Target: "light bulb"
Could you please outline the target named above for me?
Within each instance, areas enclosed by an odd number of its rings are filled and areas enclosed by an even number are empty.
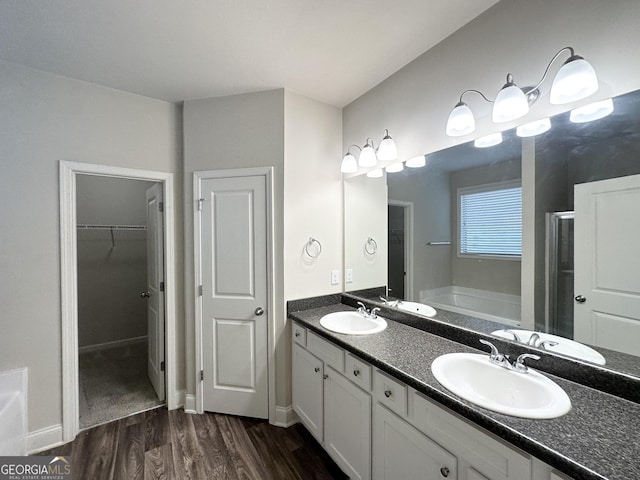
[[[389,161],[394,160],[398,158],[398,154],[396,145],[392,137],[388,134],[388,130],[385,130],[385,135],[378,148],[377,154],[377,158],[382,161]]]
[[[460,136],[472,133],[475,129],[475,119],[472,111],[465,103],[459,102],[450,113],[446,127],[446,134],[449,136]]]
[[[375,151],[372,145],[369,144],[369,139],[360,152],[358,163],[361,167],[372,167],[376,165],[377,159]]]
[[[597,102],[572,110],[570,114],[570,121],[574,123],[584,123],[600,119],[612,113],[614,108],[612,98]]]
[[[596,92],[599,87],[598,80],[594,69],[588,62],[578,55],[572,55],[563,65],[557,73],[553,82],[550,93],[550,104],[563,104],[568,103],[582,99]]]
[[[502,142],[502,136],[501,132],[496,132],[498,133],[491,134],[484,137],[479,138],[474,141],[474,146],[478,148],[485,148],[497,145]]]
[[[551,126],[550,118],[545,118],[540,120],[539,120],[522,125],[518,126],[516,130],[516,134],[520,137],[529,137],[541,134],[549,130]]]
[[[529,106],[527,98],[524,92],[514,83],[511,74],[507,74],[507,82],[500,91],[497,96],[494,103],[492,115],[492,119],[494,123],[502,123],[514,120],[527,114],[529,110]]]
[[[354,156],[348,152],[343,158],[341,165],[341,173],[353,173],[357,172],[358,168],[356,160]]]
[[[410,168],[419,168],[425,166],[426,162],[426,158],[424,154],[420,156],[412,157],[406,161],[406,166]]]
[[[377,168],[377,169],[372,170],[367,173],[367,177],[372,178],[379,178],[383,176],[383,171],[381,168]]]
[[[389,173],[396,173],[402,171],[404,168],[403,162],[397,162],[389,165],[384,169]]]

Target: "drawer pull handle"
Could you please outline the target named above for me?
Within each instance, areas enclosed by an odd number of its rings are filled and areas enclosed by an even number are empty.
[[[354,376],[358,376],[360,375],[360,371],[358,369],[354,369],[353,374]]]
[[[392,395],[392,391],[390,390],[386,390],[385,389],[384,394],[387,398],[390,398]]]
[[[315,367],[314,371],[316,372],[316,373],[320,371],[320,368],[319,367]]]
[[[441,475],[446,478],[447,477],[449,476],[450,472],[449,468],[447,467],[442,467],[440,470]]]
[[[300,332],[296,332],[295,335],[295,337],[300,337]]]

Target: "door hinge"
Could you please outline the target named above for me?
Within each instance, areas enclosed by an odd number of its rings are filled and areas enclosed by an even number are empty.
[[[199,296],[203,296],[203,287],[201,284],[198,288],[198,294]]]
[[[165,361],[162,361],[160,364],[160,370],[164,372],[165,370]]]
[[[161,292],[164,292],[165,290],[165,283],[163,280],[161,283],[160,281],[160,286],[159,288]]]
[[[164,212],[164,202],[159,202],[159,210],[160,212]]]
[[[201,370],[200,373],[200,381],[204,381],[204,370]]]
[[[204,198],[200,198],[196,200],[198,204],[198,210],[201,211],[203,210],[203,202],[207,200]]]

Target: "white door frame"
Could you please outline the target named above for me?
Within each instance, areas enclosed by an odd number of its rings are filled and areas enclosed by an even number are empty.
[[[407,301],[414,301],[414,291],[413,293],[414,279],[413,265],[414,259],[414,242],[413,238],[414,226],[414,203],[412,202],[388,199],[388,205],[402,207],[404,211],[405,230],[404,234],[405,256],[405,266],[404,266],[406,274],[405,279],[405,297]]]
[[[202,171],[194,171],[193,184],[194,198],[193,202],[194,220],[194,284],[195,318],[196,382],[196,413],[203,413],[204,392],[203,385],[198,373],[204,369],[202,338],[203,325],[202,310],[202,297],[198,295],[198,286],[202,284],[201,251],[201,217],[199,207],[199,200],[202,196],[202,181],[206,179],[254,176],[264,176],[266,185],[267,261],[267,304],[265,309],[268,313],[267,342],[268,400],[269,422],[273,424],[276,420],[275,391],[275,344],[276,332],[274,287],[275,283],[273,259],[274,259],[274,202],[273,167],[248,168]]]
[[[79,431],[79,381],[78,358],[78,321],[76,215],[76,178],[79,174],[162,182],[165,208],[164,217],[165,281],[165,351],[167,403],[168,410],[174,409],[183,404],[181,393],[176,390],[176,359],[175,342],[176,320],[176,288],[174,235],[175,230],[174,186],[172,173],[72,162],[60,161],[60,236],[61,258],[61,303],[62,325],[62,358],[63,442],[71,442]]]

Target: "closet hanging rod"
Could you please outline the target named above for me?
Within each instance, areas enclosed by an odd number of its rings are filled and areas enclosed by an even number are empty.
[[[76,229],[82,230],[86,229],[87,230],[91,229],[100,230],[145,230],[148,228],[144,225],[108,225],[86,224],[78,224]]]

